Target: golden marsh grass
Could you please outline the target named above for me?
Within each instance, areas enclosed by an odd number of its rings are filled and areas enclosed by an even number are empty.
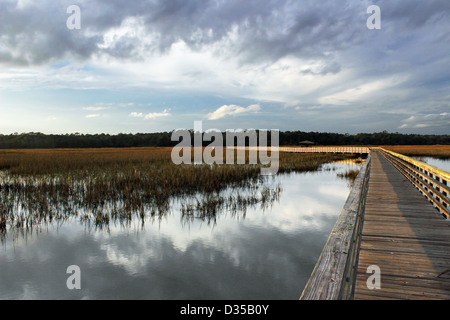
[[[68,219],[76,218],[90,226],[97,228],[107,228],[111,222],[126,224],[136,217],[144,222],[146,217],[160,217],[170,212],[172,199],[182,199],[181,210],[184,218],[188,220],[194,218],[213,220],[219,210],[228,210],[232,212],[245,212],[245,207],[259,205],[264,208],[277,200],[282,190],[279,186],[270,188],[264,185],[265,178],[260,175],[260,165],[174,165],[171,160],[171,148],[129,148],[125,149],[67,149],[45,150],[0,150],[0,228],[4,235],[8,227],[18,230],[31,229],[42,224],[56,222],[63,222]],[[351,155],[280,153],[279,173],[310,171],[317,170],[322,164],[351,157]],[[226,195],[222,194],[224,190],[232,190]]]
[[[443,159],[450,159],[450,145],[402,145],[400,146],[382,146],[382,148],[408,156],[425,156],[438,158]]]

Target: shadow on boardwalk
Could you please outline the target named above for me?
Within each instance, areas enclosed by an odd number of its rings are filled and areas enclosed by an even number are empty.
[[[354,299],[450,299],[450,225],[407,179],[378,152],[374,152],[371,166],[371,172],[365,212],[356,286]],[[371,265],[378,265],[381,270],[381,290],[368,290],[367,285],[367,280],[371,274],[367,274],[367,268]]]

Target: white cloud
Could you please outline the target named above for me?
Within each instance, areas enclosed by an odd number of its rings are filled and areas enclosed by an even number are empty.
[[[105,110],[110,109],[110,107],[102,106],[91,106],[89,107],[84,107],[83,110],[92,111],[101,111]]]
[[[170,116],[170,113],[166,110],[162,111],[164,112],[156,113],[150,113],[145,115],[144,118],[144,119],[148,120],[146,119],[154,119],[156,118]]]
[[[100,117],[100,114],[89,114],[84,117],[90,119],[91,118],[95,118]]]
[[[247,108],[235,105],[224,105],[212,113],[208,113],[208,119],[211,120],[217,120],[225,117],[231,115],[243,114],[253,112],[257,112],[261,110],[261,109],[260,105],[256,104],[254,104],[247,107]]]
[[[168,109],[166,109],[161,112],[157,112],[145,114],[141,112],[132,112],[128,115],[131,117],[142,118],[146,120],[154,119],[162,117],[166,117],[171,115]]]
[[[344,105],[352,102],[359,101],[369,101],[373,97],[379,97],[380,92],[386,92],[387,89],[390,89],[406,80],[406,77],[395,77],[390,78],[377,80],[354,87],[326,96],[322,97],[318,99],[319,103],[323,104]]]
[[[187,5],[183,2],[158,0],[128,2],[91,0],[89,6],[92,10],[83,10],[83,28],[75,32],[65,29],[65,4],[57,1],[5,0],[0,2],[3,24],[8,26],[0,36],[0,92],[0,108],[10,109],[0,120],[6,123],[5,116],[16,126],[26,126],[19,112],[31,116],[41,103],[40,99],[30,100],[28,93],[69,89],[64,97],[50,101],[55,106],[68,101],[88,101],[93,104],[81,105],[83,114],[101,114],[108,110],[129,109],[107,114],[115,119],[124,113],[142,120],[169,116],[169,112],[146,113],[145,109],[139,109],[143,91],[156,93],[144,98],[145,103],[160,103],[156,96],[169,92],[179,101],[187,101],[177,109],[182,116],[172,119],[185,128],[186,115],[199,114],[205,106],[188,99],[192,94],[265,104],[265,112],[278,105],[293,109],[281,111],[275,120],[279,129],[338,130],[378,130],[402,128],[437,127],[427,118],[414,124],[404,121],[409,115],[445,112],[449,105],[437,99],[448,93],[449,44],[447,31],[450,21],[444,17],[450,10],[449,1],[429,0],[426,4],[419,0],[411,0],[415,4],[408,7],[394,1],[385,4],[383,31],[370,36],[365,26],[367,2],[347,1],[345,7],[331,0],[322,1],[320,5],[313,1],[302,2],[287,0],[258,2],[250,1],[199,1]],[[218,110],[219,103],[207,117],[212,120],[253,111],[241,106],[224,106]],[[99,92],[121,93],[120,99],[137,99],[135,103],[95,103]],[[263,126],[274,113],[255,118],[252,127]],[[111,131],[126,130],[112,126],[120,122],[111,121],[104,128]],[[448,132],[445,120],[440,120],[444,125],[430,132]],[[73,99],[73,90],[89,99]],[[377,123],[368,117],[375,112],[381,117]],[[68,129],[58,121],[59,131]],[[408,79],[393,80],[397,75]],[[57,113],[59,120],[64,119],[63,114]]]
[[[83,110],[92,111],[101,111],[111,109],[123,108],[135,106],[133,102],[125,103],[105,103],[101,102],[103,103],[97,103],[91,106],[83,107]]]
[[[437,114],[415,115],[403,120],[403,124],[399,127],[400,129],[409,128],[417,128],[440,127],[446,127],[450,126],[450,113],[445,112]]]

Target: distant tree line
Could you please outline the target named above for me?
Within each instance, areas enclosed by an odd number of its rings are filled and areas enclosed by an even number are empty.
[[[37,133],[36,132],[4,135],[0,134],[0,149],[10,149],[57,148],[112,148],[135,147],[171,147],[177,145],[179,141],[171,141],[172,132],[148,133],[124,134],[111,135],[109,134],[59,134],[61,135]],[[450,145],[450,135],[425,135],[411,134],[389,133],[385,131],[376,133],[345,134],[312,132],[289,131],[279,133],[280,145],[285,145],[294,146],[303,141],[311,141],[318,145],[434,145],[438,144],[443,145]],[[203,145],[207,145],[211,142],[204,142]],[[223,133],[225,143],[225,133]]]

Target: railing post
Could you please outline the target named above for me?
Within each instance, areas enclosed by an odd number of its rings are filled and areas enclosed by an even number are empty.
[[[383,149],[381,149],[387,160],[391,162],[430,202],[446,218],[450,218],[450,211],[448,210],[450,199],[448,198],[449,190],[447,183],[448,178],[450,177],[449,173],[403,155]]]

